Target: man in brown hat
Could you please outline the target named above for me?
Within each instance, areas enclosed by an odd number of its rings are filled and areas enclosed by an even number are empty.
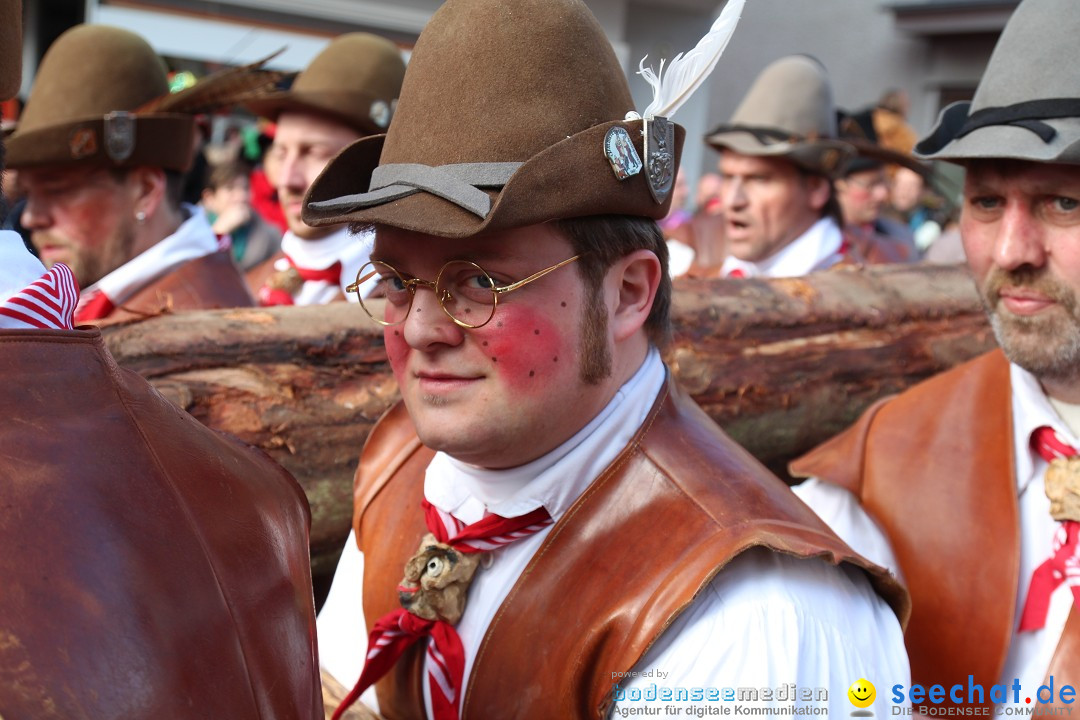
[[[301,202],[310,185],[339,151],[362,137],[385,132],[397,102],[405,67],[399,50],[391,41],[366,33],[351,33],[337,37],[298,75],[290,90],[268,94],[245,102],[252,111],[277,123],[273,143],[266,156],[267,175],[275,187],[289,229],[281,240],[281,251],[248,273],[248,281],[262,305],[296,304],[301,305],[321,304],[346,298],[345,287],[354,280],[357,270],[368,260],[373,240],[371,232],[351,234],[345,226],[311,227],[301,219]]]
[[[27,197],[21,220],[46,266],[61,262],[70,266],[84,293],[76,316],[79,323],[155,315],[162,311],[252,305],[253,300],[226,249],[222,250],[201,209],[180,203],[183,175],[191,163],[195,128],[193,116],[154,108],[169,92],[165,65],[144,40],[129,31],[106,26],[81,25],[66,32],[55,41],[43,59],[19,126],[8,142],[8,165],[17,169]]]
[[[994,704],[1041,710],[1040,703],[1071,704],[1080,678],[1080,603],[1076,448],[1080,448],[1080,105],[1080,88],[1075,71],[1080,16],[1071,0],[1023,0],[1007,24],[972,101],[948,106],[930,136],[915,148],[922,157],[957,162],[967,169],[960,225],[968,263],[1001,348],[872,406],[855,426],[792,465],[793,473],[821,478],[805,482],[799,492],[859,550],[901,570],[912,594],[913,612],[906,636],[915,683],[942,686],[945,692],[922,706]]]
[[[10,719],[228,718],[238,720],[322,717],[307,540],[310,519],[303,493],[292,478],[262,454],[206,428],[165,400],[142,377],[116,366],[96,328],[71,329],[79,292],[70,269],[58,261],[48,271],[12,231],[0,231],[0,408],[6,420],[0,426],[0,476],[5,508],[0,515],[0,678],[0,713]],[[0,99],[13,95],[19,82],[19,0],[0,0]]]
[[[390,717],[585,718],[659,702],[701,704],[688,688],[805,684],[826,689],[841,710],[847,689],[857,677],[907,677],[898,619],[905,605],[896,585],[838,543],[782,484],[736,445],[672,382],[658,352],[668,334],[671,293],[665,242],[655,221],[667,214],[684,131],[661,117],[635,113],[626,80],[599,24],[580,0],[447,0],[420,35],[407,71],[397,114],[386,135],[356,142],[333,160],[306,196],[304,220],[311,224],[375,225],[373,260],[356,276],[356,285],[374,279],[379,300],[363,299],[358,310],[383,326],[388,356],[404,399],[372,429],[357,472],[353,530],[318,622],[323,668]]]
[[[841,220],[831,179],[853,151],[838,139],[831,87],[824,67],[812,57],[799,55],[780,58],[762,71],[728,123],[709,133],[705,141],[720,153],[719,170],[723,179],[722,198],[728,255],[721,269],[722,275],[736,277],[788,277],[823,270],[844,261],[848,249],[841,228]]]

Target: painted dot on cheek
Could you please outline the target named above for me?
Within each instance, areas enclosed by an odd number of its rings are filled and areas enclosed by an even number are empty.
[[[498,358],[494,356],[492,357],[492,361],[496,363],[498,362]]]
[[[553,362],[557,363],[558,362],[558,358],[556,355],[553,359]]]
[[[562,301],[561,304],[562,307],[567,307],[567,303],[564,301]]]
[[[534,377],[535,375],[535,371],[530,371],[529,373],[529,377]]]
[[[487,347],[489,343],[486,340],[482,342],[482,346]]]
[[[534,332],[535,335],[540,335],[540,331],[539,329],[535,329]]]

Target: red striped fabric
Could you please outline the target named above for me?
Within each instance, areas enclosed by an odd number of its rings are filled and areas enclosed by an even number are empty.
[[[435,720],[457,720],[465,663],[464,651],[460,638],[452,625],[440,620],[432,621],[419,618],[402,608],[378,619],[370,635],[364,669],[357,683],[333,714],[333,720],[338,720],[363,692],[391,669],[407,648],[420,639],[430,637],[427,652],[428,678]],[[492,514],[468,526],[425,500],[422,504],[428,529],[440,541],[463,553],[492,551],[552,524],[553,520],[543,506],[518,518],[506,518]]]
[[[1036,568],[1032,575],[1019,627],[1020,632],[1039,630],[1045,626],[1051,596],[1055,589],[1064,583],[1071,588],[1074,605],[1080,608],[1080,523],[1073,520],[1066,520],[1059,523],[1053,541],[1051,557]],[[1066,442],[1049,426],[1041,426],[1034,431],[1031,438],[1031,446],[1041,457],[1049,463],[1057,459],[1068,459],[1078,455],[1076,449]]]
[[[73,329],[73,314],[79,298],[79,287],[69,268],[63,264],[56,264],[38,279],[0,304],[0,329]]]

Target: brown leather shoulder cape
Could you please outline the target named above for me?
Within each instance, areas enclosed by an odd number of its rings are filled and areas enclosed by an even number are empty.
[[[124,302],[105,318],[94,324],[107,324],[154,316],[173,311],[215,309],[237,307],[252,307],[257,303],[248,289],[243,276],[226,249],[188,261],[140,290]]]
[[[234,720],[322,717],[308,548],[309,513],[304,494],[289,474],[261,453],[204,426],[165,400],[144,379],[116,365],[96,331],[0,331],[0,488],[0,715],[8,719],[117,720],[132,718],[227,718]]]

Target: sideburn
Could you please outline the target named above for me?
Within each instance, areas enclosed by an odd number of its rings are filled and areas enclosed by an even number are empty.
[[[582,350],[580,362],[580,378],[588,385],[598,385],[612,374],[612,355],[607,341],[608,327],[608,317],[606,308],[602,300],[602,286],[586,282],[589,291],[584,306],[581,327],[581,342]]]

